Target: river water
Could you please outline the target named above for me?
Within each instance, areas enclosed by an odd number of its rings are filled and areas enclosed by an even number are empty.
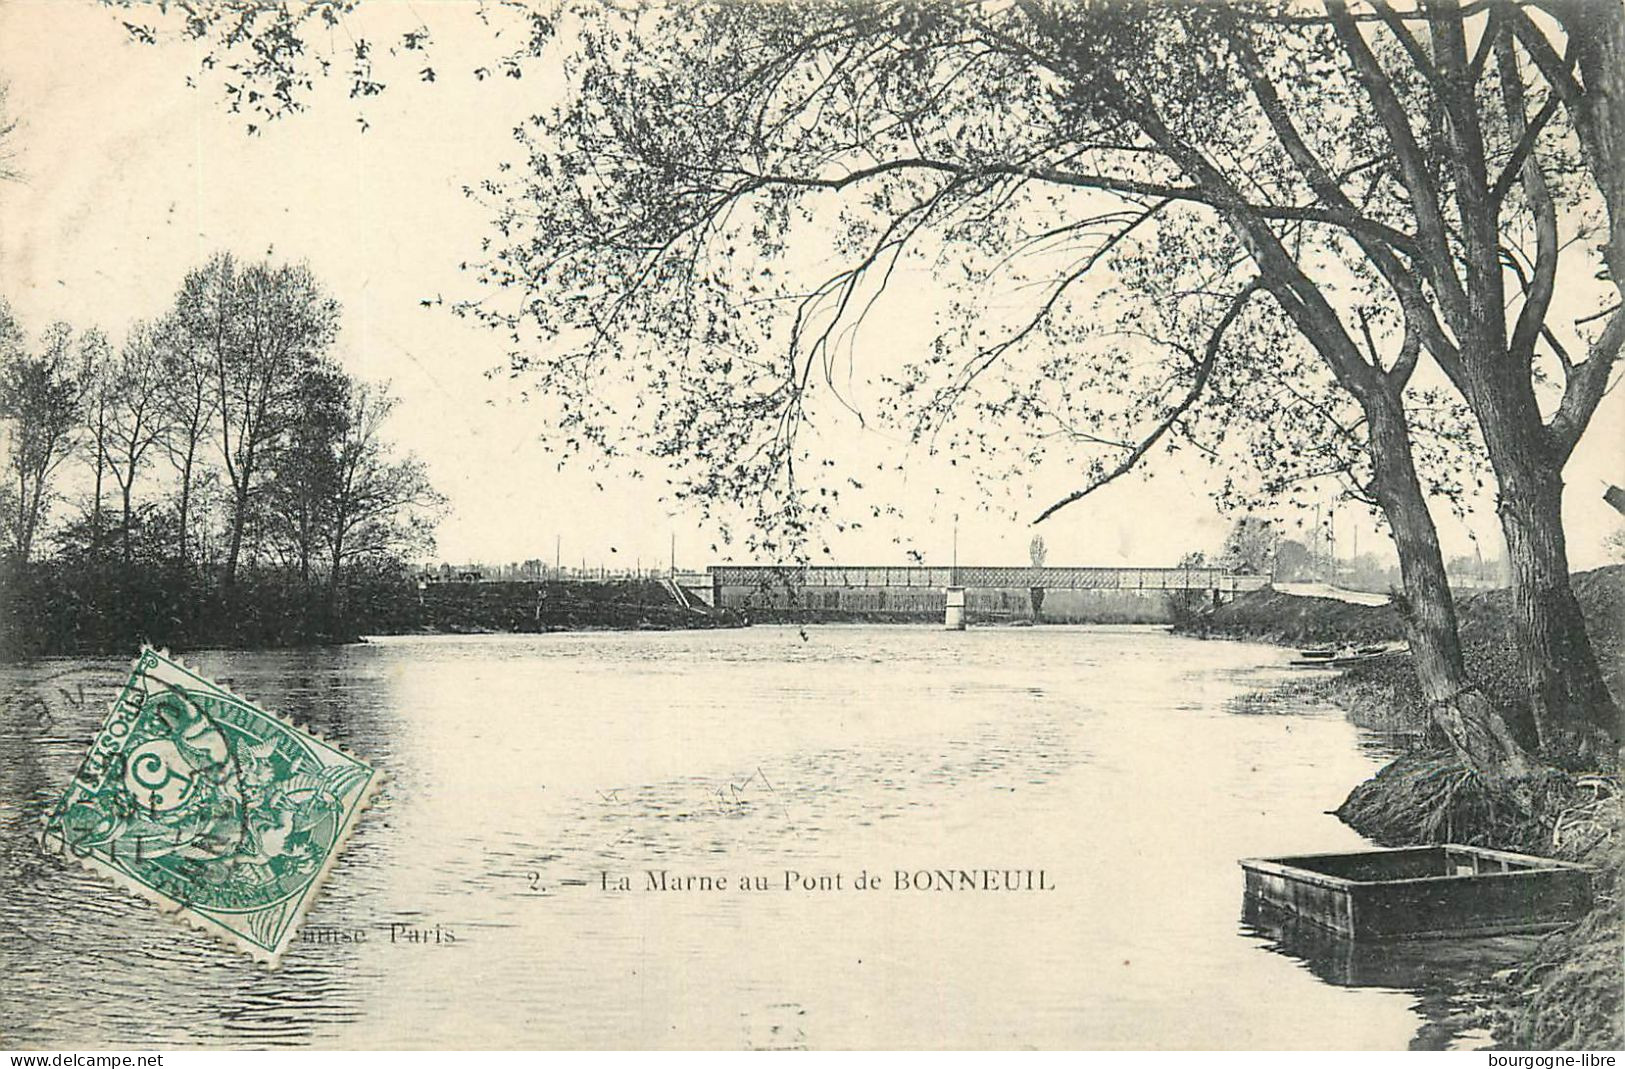
[[[342,742],[392,777],[336,868],[279,971],[270,974],[35,846],[29,831],[71,776],[121,679],[122,662],[53,660],[0,669],[6,700],[0,732],[0,1046],[38,1048],[191,1045],[361,1047],[952,1047],[1393,1048],[1473,1044],[1457,1025],[1452,979],[1489,969],[1510,944],[1448,962],[1432,949],[1372,962],[1256,927],[1244,919],[1238,857],[1358,848],[1363,841],[1326,812],[1382,762],[1381,751],[1330,708],[1244,716],[1233,700],[1288,678],[1287,651],[1243,643],[1187,640],[1146,628],[989,628],[956,634],[923,627],[752,628],[734,631],[388,638],[336,649],[188,654],[193,668]],[[898,871],[1014,869],[1041,891],[897,890]],[[676,884],[726,876],[727,890],[649,890],[651,871]],[[854,889],[865,872],[879,889]]]

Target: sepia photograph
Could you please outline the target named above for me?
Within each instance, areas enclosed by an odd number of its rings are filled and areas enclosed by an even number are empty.
[[[1477,1065],[1540,1065],[1494,1052],[1571,1052],[1602,1068],[1625,1046],[1625,394],[1625,1],[1587,0],[0,0],[0,1046],[11,1066],[164,1067],[164,1058],[378,1051],[1474,1051]]]

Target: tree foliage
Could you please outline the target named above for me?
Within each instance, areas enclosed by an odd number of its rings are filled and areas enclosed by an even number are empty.
[[[15,145],[19,122],[10,107],[9,96],[9,86],[0,80],[0,182],[16,180],[21,177]]]
[[[101,0],[117,14],[132,41],[152,46],[172,36],[202,51],[193,85],[208,80],[231,112],[246,116],[247,133],[258,134],[265,124],[307,109],[322,80],[338,80],[352,101],[363,102],[384,93],[394,77],[432,83],[440,77],[434,58],[433,6],[396,5],[397,24],[379,34],[357,26],[360,0],[213,0],[201,3],[171,3],[167,0]],[[539,56],[553,33],[553,8],[514,0],[475,0],[474,15],[500,45],[495,55],[472,71],[474,78],[523,77],[522,59]],[[355,118],[362,131],[370,126],[363,110]]]

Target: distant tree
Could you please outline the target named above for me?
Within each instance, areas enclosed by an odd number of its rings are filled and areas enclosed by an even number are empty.
[[[133,496],[137,480],[150,463],[154,450],[168,433],[170,413],[166,403],[167,367],[166,351],[174,345],[172,320],[155,323],[138,322],[132,326],[104,388],[107,418],[103,441],[103,454],[121,494],[120,534],[123,558],[127,565],[135,559],[132,537],[134,523]]]
[[[1279,536],[1272,521],[1262,517],[1247,515],[1236,520],[1226,538],[1220,557],[1220,565],[1230,572],[1254,575],[1267,575],[1271,573]]]
[[[1282,539],[1276,546],[1274,558],[1273,575],[1276,580],[1291,581],[1303,579],[1313,566],[1312,556],[1308,547],[1302,543],[1293,539]]]
[[[92,495],[89,519],[89,558],[94,566],[101,563],[105,530],[104,489],[109,462],[108,453],[109,422],[116,385],[116,372],[112,364],[112,347],[100,330],[91,329],[81,335],[78,376],[81,392],[81,407],[84,426],[78,442],[85,461],[93,470]]]
[[[291,423],[278,447],[269,455],[263,509],[272,546],[296,569],[302,584],[310,584],[313,566],[323,549],[330,513],[339,489],[339,450],[346,430],[349,382],[341,370],[328,364],[308,368],[299,379]]]
[[[72,453],[79,434],[83,387],[80,377],[82,363],[76,358],[73,329],[64,323],[56,323],[43,332],[32,353],[5,303],[0,301],[0,420],[5,421],[8,446],[6,464],[15,492],[13,513],[9,517],[11,554],[20,564],[29,561],[42,517],[51,500],[53,475]]]
[[[0,525],[0,535],[3,539],[5,552],[9,555],[15,551],[16,536],[21,503],[14,465],[17,431],[10,418],[0,413],[0,420],[4,420],[4,440],[7,477],[0,481]],[[21,326],[12,315],[9,304],[0,297],[0,374],[9,379],[11,368],[24,359],[27,341]]]
[[[1188,623],[1195,619],[1207,606],[1207,591],[1199,585],[1169,591],[1165,597],[1171,615],[1176,623]],[[1203,569],[1211,565],[1204,551],[1189,551],[1181,557],[1177,567],[1184,569]]]
[[[206,317],[200,312],[190,326],[181,307],[206,301],[204,276],[195,272],[188,277],[161,330],[168,343],[158,350],[163,366],[162,395],[166,410],[163,420],[165,431],[161,443],[179,482],[176,503],[176,559],[184,569],[192,563],[195,496],[206,462],[202,453],[210,436],[215,407],[214,372],[204,340],[191,331]]]
[[[1374,553],[1366,552],[1351,559],[1345,568],[1344,583],[1353,589],[1374,592],[1384,592],[1394,585],[1392,570],[1387,562]]]
[[[1604,546],[1610,558],[1615,561],[1625,563],[1625,527],[1611,532],[1604,540]]]
[[[1029,554],[1032,567],[1034,571],[1032,584],[1029,591],[1031,607],[1034,619],[1040,619],[1045,598],[1045,591],[1041,581],[1041,575],[1047,556],[1047,548],[1042,534],[1035,534],[1029,544]]]
[[[423,464],[414,457],[397,458],[381,432],[396,403],[386,386],[361,383],[350,386],[345,420],[337,443],[334,493],[328,513],[326,539],[330,554],[329,579],[329,606],[337,606],[347,565],[364,559],[391,556],[407,558],[433,551],[433,524],[445,506],[445,499],[432,488]]]
[[[1042,569],[1047,559],[1047,549],[1044,538],[1041,534],[1033,536],[1028,547],[1032,566],[1036,569]]]
[[[0,182],[17,180],[20,176],[15,145],[18,122],[9,106],[9,86],[4,81],[0,81]]]

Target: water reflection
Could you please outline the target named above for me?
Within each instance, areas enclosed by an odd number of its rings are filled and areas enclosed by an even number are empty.
[[[1414,1007],[1422,1019],[1408,1046],[1416,1050],[1477,1049],[1489,1040],[1477,1027],[1477,990],[1484,979],[1527,958],[1540,935],[1509,935],[1489,937],[1376,941],[1355,941],[1316,925],[1251,896],[1244,896],[1242,931],[1263,941],[1264,948],[1298,963],[1325,983],[1347,988],[1367,988],[1408,993],[1415,997]]]

